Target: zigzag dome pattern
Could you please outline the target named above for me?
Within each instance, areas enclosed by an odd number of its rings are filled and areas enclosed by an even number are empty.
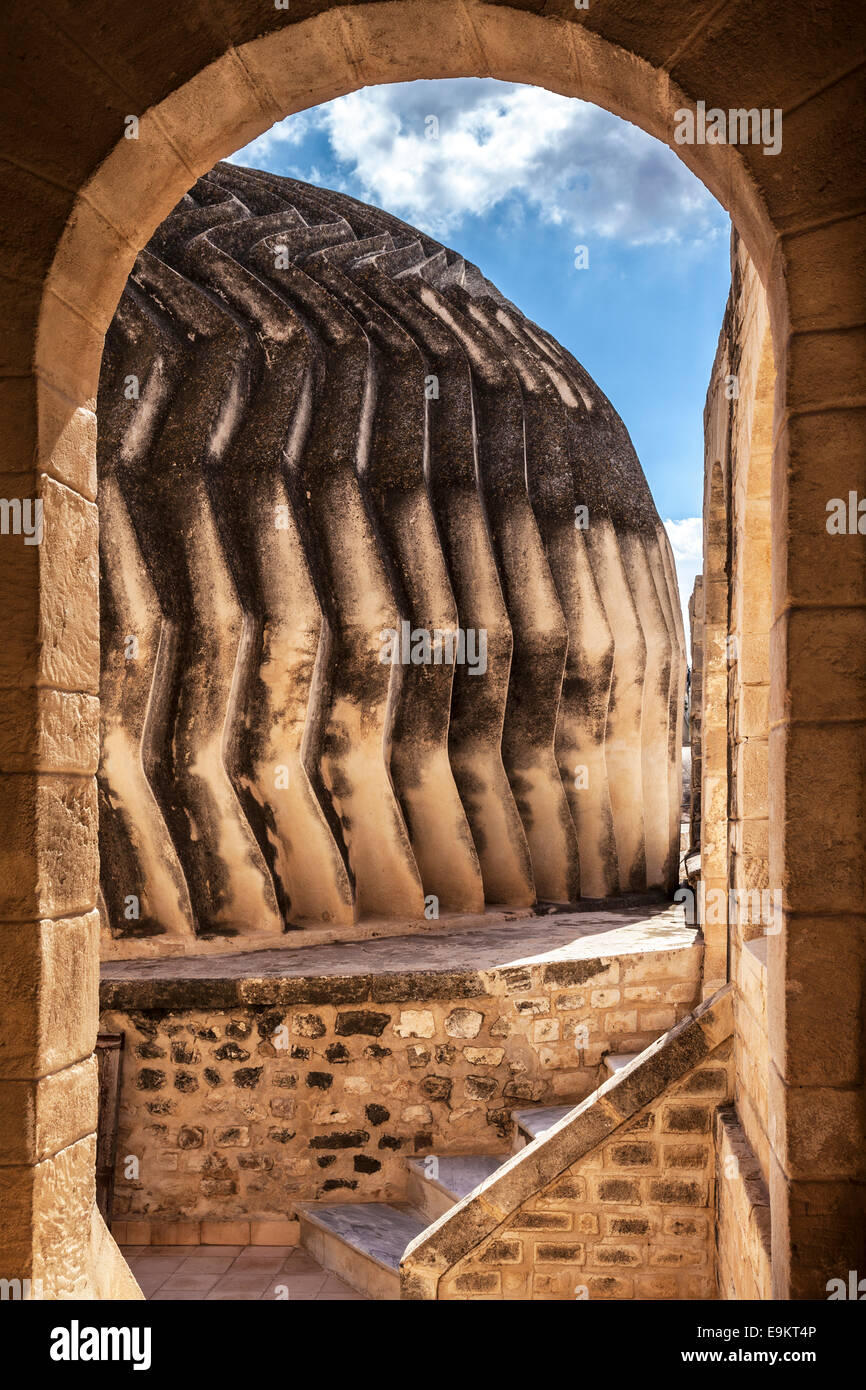
[[[377,208],[302,183],[220,163],[187,194],[138,257],[106,339],[99,395],[102,622],[102,761],[99,775],[103,910],[113,937],[276,938],[287,929],[383,918],[423,919],[430,894],[444,913],[481,913],[485,902],[519,908],[674,886],[677,866],[684,641],[672,554],[625,426],[578,362],[457,254]]]

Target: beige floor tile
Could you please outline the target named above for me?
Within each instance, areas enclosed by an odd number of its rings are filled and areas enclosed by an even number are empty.
[[[218,1273],[203,1273],[199,1274],[180,1271],[172,1275],[162,1286],[161,1292],[196,1292],[202,1296],[212,1289],[220,1277]]]
[[[126,1247],[134,1276],[149,1301],[191,1301],[197,1299],[209,1301],[364,1301],[364,1296],[357,1293],[336,1276],[323,1269],[305,1249],[288,1246],[263,1247],[211,1246]]]
[[[215,1293],[212,1289],[209,1294],[204,1295],[204,1302],[259,1302],[261,1299],[261,1294],[252,1294],[226,1293]]]
[[[187,1247],[185,1253],[187,1258],[208,1258],[227,1257],[236,1258],[246,1247],[238,1245],[200,1245],[195,1247]]]
[[[281,1274],[270,1280],[264,1295],[277,1299],[277,1290],[286,1290],[288,1294],[288,1301],[311,1300],[315,1298],[319,1290],[325,1281],[325,1274],[323,1270],[317,1275],[306,1275],[297,1277]],[[280,1295],[285,1298],[284,1294]]]
[[[225,1276],[220,1276],[212,1291],[230,1293],[234,1291],[246,1293],[262,1294],[273,1281],[272,1276],[260,1271],[245,1274],[228,1271]]]
[[[302,1274],[309,1272],[318,1272],[321,1268],[317,1261],[305,1251],[299,1249],[295,1254],[286,1259],[281,1267],[281,1272]]]
[[[283,1271],[293,1271],[299,1273],[318,1272],[324,1268],[315,1257],[306,1251],[301,1251],[300,1253],[283,1261],[280,1267]]]
[[[145,1293],[160,1286],[178,1272],[178,1266],[172,1266],[168,1268],[164,1268],[153,1266],[143,1266],[133,1271],[133,1275]]]
[[[148,1279],[142,1276],[134,1276],[144,1297],[149,1300],[164,1286],[166,1279],[161,1276],[156,1279]]]
[[[205,1295],[196,1292],[188,1291],[180,1291],[168,1292],[160,1290],[149,1298],[148,1301],[202,1301]]]
[[[210,1274],[219,1275],[224,1273],[233,1265],[233,1257],[229,1255],[218,1257],[211,1257],[189,1258],[183,1261],[179,1267],[179,1272],[187,1274]]]
[[[160,1256],[149,1259],[142,1258],[138,1259],[134,1262],[134,1267],[144,1270],[151,1271],[169,1270],[180,1268],[184,1261],[184,1257],[164,1256]]]
[[[285,1254],[277,1252],[269,1254],[260,1247],[247,1247],[234,1261],[233,1267],[240,1269],[251,1269],[276,1270],[280,1269],[287,1259]]]

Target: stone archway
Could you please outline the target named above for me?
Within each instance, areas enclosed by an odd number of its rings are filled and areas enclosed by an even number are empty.
[[[46,535],[41,547],[6,546],[0,569],[7,593],[1,678],[9,702],[0,759],[0,803],[9,829],[0,860],[4,882],[0,958],[16,1004],[4,1011],[3,1107],[16,1142],[5,1153],[4,1266],[44,1279],[47,1296],[115,1293],[104,1230],[93,1216],[96,822],[93,780],[97,749],[98,633],[95,402],[102,338],[138,249],[196,176],[283,116],[366,84],[426,77],[484,75],[537,84],[603,105],[672,145],[729,211],[766,287],[779,372],[774,425],[773,604],[770,760],[770,876],[786,893],[783,931],[770,942],[771,1183],[776,1297],[813,1297],[829,1273],[857,1265],[863,1204],[858,1135],[862,1080],[859,972],[863,918],[864,675],[848,656],[866,596],[863,551],[856,538],[830,538],[823,526],[825,497],[865,491],[862,440],[863,287],[857,248],[863,213],[857,199],[862,119],[849,117],[864,45],[863,29],[837,4],[807,22],[786,7],[752,14],[745,3],[659,16],[604,3],[584,12],[559,3],[546,16],[508,4],[403,0],[320,9],[308,18],[228,0],[207,21],[158,6],[146,38],[122,28],[132,21],[103,3],[71,16],[57,0],[6,46],[14,62],[15,128],[5,136],[10,178],[9,276],[2,291],[8,339],[0,399],[6,425],[5,487],[42,498]],[[701,100],[724,109],[755,105],[785,112],[785,144],[774,159],[755,147],[673,146],[674,113]],[[812,1000],[847,1019],[844,1048],[822,1031],[816,1052]],[[834,681],[817,680],[804,653],[817,626]],[[65,106],[62,132],[42,115],[44,84],[54,80]],[[820,950],[828,931],[849,963],[844,975]],[[833,876],[823,874],[829,804],[834,851]],[[832,1133],[818,1148],[810,1137],[818,1127]]]

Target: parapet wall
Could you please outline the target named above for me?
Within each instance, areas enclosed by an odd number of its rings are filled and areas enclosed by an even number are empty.
[[[772,1299],[769,1189],[733,1107],[719,1109],[714,1118],[716,1208],[715,1219],[716,1270],[719,1290],[722,1299]]]
[[[429,1153],[507,1152],[511,1110],[527,1104],[577,1102],[597,1087],[605,1053],[640,1051],[692,1009],[700,994],[701,944],[669,908],[652,915],[582,923],[550,917],[438,940],[411,938],[279,954],[264,974],[261,955],[214,963],[212,976],[188,963],[115,963],[103,969],[101,1029],[125,1034],[114,1215],[122,1223],[285,1219],[299,1200],[395,1200],[405,1196],[406,1157]]]

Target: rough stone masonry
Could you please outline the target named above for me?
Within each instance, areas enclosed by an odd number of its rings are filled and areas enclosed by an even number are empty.
[[[536,919],[465,935],[450,934],[438,944],[456,962],[446,969],[435,960],[427,937],[234,956],[230,961],[113,962],[103,969],[101,1028],[125,1034],[114,1213],[119,1222],[156,1224],[285,1219],[301,1201],[387,1201],[406,1198],[406,1158],[432,1153],[492,1153],[509,1150],[512,1110],[535,1104],[575,1104],[597,1088],[607,1052],[638,1053],[683,1019],[700,999],[702,946],[695,931],[680,925],[674,909],[611,915],[581,951],[578,924]]]

